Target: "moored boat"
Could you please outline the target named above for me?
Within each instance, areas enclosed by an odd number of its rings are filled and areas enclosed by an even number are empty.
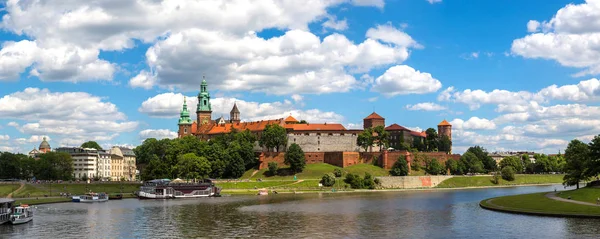
[[[167,199],[190,198],[211,197],[220,195],[221,189],[215,186],[215,184],[210,180],[206,179],[199,182],[187,183],[181,181],[183,180],[176,180],[172,181],[168,179],[156,179],[144,183],[137,194],[139,199]]]
[[[0,224],[3,224],[10,221],[11,216],[13,211],[13,205],[15,201],[11,199],[0,198]]]
[[[13,225],[22,224],[29,222],[33,219],[33,212],[32,208],[27,205],[20,205],[22,206],[15,207],[14,210],[13,215],[11,215],[11,222]]]
[[[107,194],[103,193],[89,193],[84,195],[78,196],[73,196],[72,199],[73,202],[91,203],[96,202],[103,202],[108,201],[109,198]]]

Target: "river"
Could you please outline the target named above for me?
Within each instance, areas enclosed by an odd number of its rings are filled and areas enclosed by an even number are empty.
[[[180,200],[146,200],[128,199],[95,204],[63,203],[36,206],[34,222],[18,226],[0,225],[0,238],[199,238],[248,237],[295,238],[597,238],[600,233],[599,220],[542,217],[510,214],[484,210],[477,205],[479,201],[491,197],[554,190],[563,186],[531,186],[523,187],[456,190],[437,190],[394,192],[299,194],[284,194],[264,196],[234,196],[215,198]]]

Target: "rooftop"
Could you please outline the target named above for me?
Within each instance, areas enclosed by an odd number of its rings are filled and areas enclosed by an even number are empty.
[[[451,124],[444,119],[443,121],[438,124],[438,126],[453,126]]]
[[[374,112],[372,113],[364,119],[384,119],[383,117]]]

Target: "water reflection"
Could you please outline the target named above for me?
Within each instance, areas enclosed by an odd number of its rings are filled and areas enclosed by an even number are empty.
[[[307,194],[284,194],[265,196],[237,196],[191,200],[142,201],[131,199],[95,204],[64,203],[39,206],[36,210],[36,217],[32,223],[18,226],[0,225],[0,238],[56,238],[60,237],[113,238],[186,238],[241,237],[306,238],[518,238],[526,237],[545,238],[594,238],[600,231],[597,227],[598,220],[539,217],[500,213],[481,209],[478,205],[479,200],[497,196],[554,190],[553,186],[465,190],[363,193]]]

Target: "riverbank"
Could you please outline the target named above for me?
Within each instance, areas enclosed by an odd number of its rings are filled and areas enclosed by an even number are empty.
[[[554,192],[545,192],[543,193],[538,193],[518,195],[506,196],[493,198],[482,200],[479,204],[482,208],[490,210],[512,213],[534,215],[544,216],[569,217],[600,218],[600,207],[593,205],[586,205],[575,202],[570,202],[567,200],[557,200],[552,198],[553,195],[547,195],[550,194],[554,194]],[[574,190],[572,191],[560,192],[563,193],[577,191],[579,190]]]
[[[563,182],[564,175],[560,174],[517,174],[514,181],[507,181],[500,178],[497,184],[494,183],[493,176],[486,175],[484,176],[455,176],[449,179],[445,180],[435,187],[440,188],[453,188],[476,187],[503,186],[535,185],[536,184],[558,184]]]

